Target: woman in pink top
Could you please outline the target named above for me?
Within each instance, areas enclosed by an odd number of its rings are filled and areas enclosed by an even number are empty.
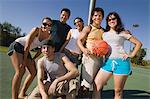
[[[8,54],[10,56],[13,66],[15,70],[15,74],[12,80],[12,99],[18,99],[18,95],[20,99],[25,97],[25,94],[29,86],[33,80],[36,75],[37,70],[36,69],[35,61],[34,61],[41,53],[42,52],[38,51],[33,58],[31,56],[29,52],[33,49],[39,46],[41,46],[43,40],[51,38],[50,37],[50,31],[52,23],[52,22],[51,18],[47,17],[43,18],[41,27],[37,27],[33,28],[27,36],[16,39],[9,47]],[[21,81],[26,69],[27,69],[29,73],[27,77],[19,94],[20,84],[21,86]]]

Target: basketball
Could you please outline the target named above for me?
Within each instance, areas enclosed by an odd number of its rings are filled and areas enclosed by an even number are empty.
[[[107,55],[109,52],[110,48],[107,42],[103,40],[97,40],[93,42],[92,49],[92,53],[97,56],[100,57]]]

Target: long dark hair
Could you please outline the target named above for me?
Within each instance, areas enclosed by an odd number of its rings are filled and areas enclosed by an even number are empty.
[[[117,20],[117,24],[115,28],[115,32],[116,30],[118,34],[122,31],[126,30],[124,28],[124,26],[119,15],[117,15],[119,14],[115,12],[111,12],[107,15],[106,20],[106,31],[109,31],[110,30],[110,26],[108,25],[108,21],[110,16],[113,15],[115,16]]]

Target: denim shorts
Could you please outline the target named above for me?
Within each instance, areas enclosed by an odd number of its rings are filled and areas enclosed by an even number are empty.
[[[120,75],[131,75],[132,72],[130,60],[128,59],[125,60],[121,59],[108,59],[103,65],[101,68],[101,70],[102,70],[113,73],[113,74]]]
[[[11,43],[8,49],[7,55],[8,54],[10,57],[12,55],[14,51],[20,53],[24,55],[24,46],[22,45],[18,42],[14,41],[15,42]],[[32,59],[31,55],[32,54],[28,53],[28,57],[26,58]]]

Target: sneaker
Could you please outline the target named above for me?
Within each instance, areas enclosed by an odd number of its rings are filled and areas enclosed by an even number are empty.
[[[89,88],[85,87],[86,86],[81,86],[79,90],[79,97],[82,98],[88,97],[89,92]]]

